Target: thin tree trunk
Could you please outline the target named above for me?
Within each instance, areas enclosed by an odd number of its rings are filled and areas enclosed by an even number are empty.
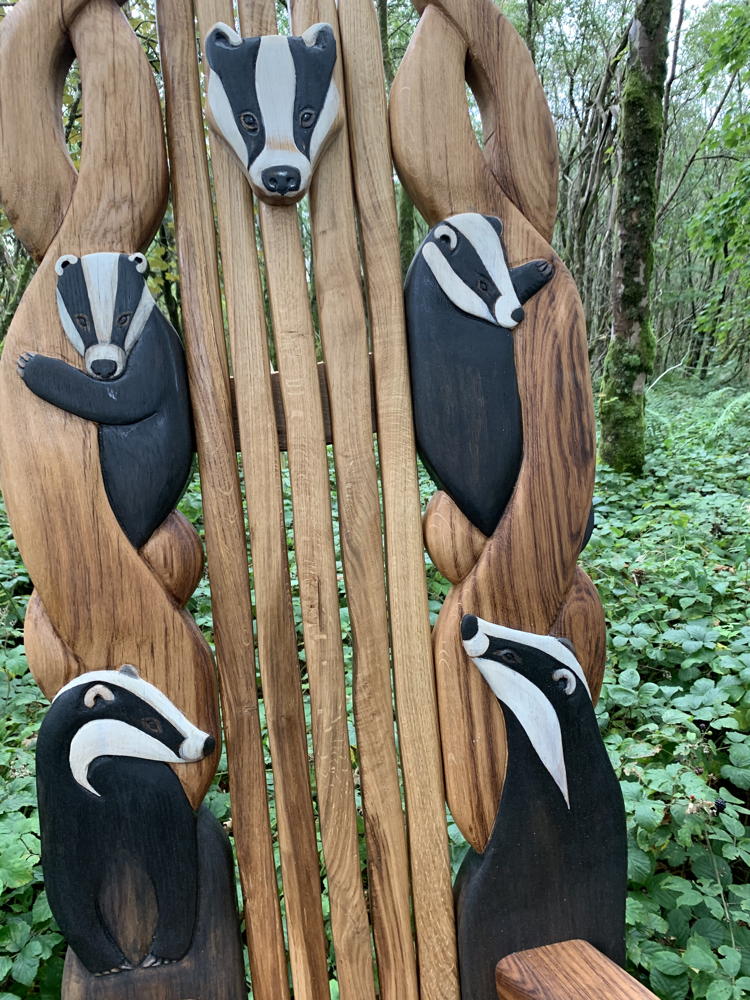
[[[645,388],[654,364],[654,340],[650,319],[649,289],[654,260],[653,243],[656,214],[656,174],[663,127],[662,106],[667,63],[667,38],[672,0],[637,0],[629,41],[628,63],[624,81],[621,106],[620,159],[617,199],[617,245],[613,261],[612,315],[612,334],[606,358],[601,393],[601,458],[617,470],[637,475],[642,473],[645,455]]]

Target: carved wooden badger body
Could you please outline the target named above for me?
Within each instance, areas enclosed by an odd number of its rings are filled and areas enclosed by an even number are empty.
[[[213,125],[237,155],[256,195],[267,202],[287,204],[300,200],[307,191],[317,161],[338,126],[340,98],[333,76],[337,47],[332,27],[328,24],[314,24],[299,37],[267,36],[242,39],[231,27],[218,22],[206,38],[206,54],[210,69],[207,93],[207,102]]]
[[[81,258],[64,254],[57,262],[57,304],[66,337],[84,359],[87,374],[57,359],[29,353],[19,358],[18,371],[28,387],[42,399],[73,414],[99,424],[99,450],[103,480],[110,505],[125,534],[136,548],[142,546],[175,506],[185,486],[192,465],[193,441],[189,394],[183,349],[178,335],[157,308],[145,282],[146,261],[142,254],[92,253]]]
[[[539,259],[509,269],[501,239],[502,225],[500,219],[469,212],[446,219],[431,230],[417,251],[406,278],[405,299],[416,434],[419,453],[436,484],[447,492],[473,524],[489,536],[494,530],[515,486],[522,458],[522,421],[511,332],[524,317],[523,305],[554,276],[552,263]]]
[[[625,817],[621,791],[601,739],[585,676],[569,646],[559,639],[504,628],[466,614],[461,625],[464,647],[502,704],[507,729],[508,763],[502,798],[492,834],[483,855],[469,849],[455,882],[462,1000],[496,1000],[495,967],[500,959],[513,952],[569,939],[584,938],[618,963],[624,961],[624,919],[627,859]]]
[[[153,885],[158,907],[158,921],[150,949],[140,965],[149,967],[181,959],[190,948],[196,916],[198,870],[196,818],[178,778],[167,764],[197,761],[214,751],[214,739],[191,724],[159,690],[139,678],[132,666],[115,670],[92,671],[73,680],[56,695],[40,729],[36,753],[43,868],[50,907],[70,946],[90,972],[101,974],[133,968],[118,941],[118,927],[105,925],[101,905],[109,883],[117,881],[126,863],[138,865]]]

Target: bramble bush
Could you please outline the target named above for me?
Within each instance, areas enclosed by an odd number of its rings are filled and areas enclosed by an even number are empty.
[[[599,589],[609,622],[607,672],[598,711],[606,743],[623,788],[629,827],[629,890],[627,924],[629,969],[663,1000],[735,1000],[750,995],[750,843],[746,823],[750,794],[750,748],[746,736],[750,722],[750,535],[747,530],[750,499],[750,394],[728,389],[707,392],[697,384],[664,381],[649,402],[649,460],[644,478],[634,480],[600,468],[596,488],[597,529],[581,560]],[[4,516],[0,511],[0,697],[2,701],[0,771],[0,889],[3,918],[0,927],[0,1000],[58,999],[64,946],[50,914],[42,886],[34,780],[33,743],[46,703],[27,670],[22,647],[22,621],[30,586]],[[210,597],[204,580],[188,608],[211,639]],[[208,803],[221,820],[230,819],[225,769],[221,766]],[[436,614],[449,585],[428,565],[431,613]],[[193,483],[181,507],[200,529],[200,493]],[[466,845],[453,824],[450,831],[454,865],[459,862]],[[342,626],[348,631],[348,611],[342,589]],[[425,497],[433,489],[424,478]],[[355,762],[356,738],[350,724]]]

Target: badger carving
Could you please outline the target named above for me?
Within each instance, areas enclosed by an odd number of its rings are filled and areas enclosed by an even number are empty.
[[[139,677],[135,668],[126,665],[119,670],[90,671],[73,680],[56,694],[40,728],[36,752],[43,871],[50,907],[71,948],[90,972],[101,975],[134,968],[121,946],[121,928],[107,924],[102,912],[105,893],[121,876],[124,865],[134,865],[151,881],[158,908],[158,919],[149,951],[138,962],[144,969],[180,960],[190,948],[196,919],[198,870],[196,818],[178,778],[168,765],[199,761],[216,749],[213,737],[197,728],[157,689]]]
[[[624,962],[625,910],[627,859],[625,815],[621,791],[601,738],[586,677],[567,640],[515,630],[465,614],[460,627],[464,648],[501,704],[506,724],[508,758],[503,792],[493,830],[483,855],[469,848],[455,883],[458,944],[462,1000],[496,1000],[495,967],[500,959],[513,952],[572,939],[585,939],[618,963]]]
[[[84,361],[85,372],[63,361],[29,352],[18,358],[18,373],[30,390],[44,400],[76,416],[98,423],[99,455],[105,490],[114,514],[133,546],[140,548],[173,509],[185,487],[192,466],[193,440],[188,384],[183,349],[179,337],[157,307],[145,281],[147,262],[142,254],[95,253],[79,257],[64,254],[57,262],[57,306],[65,335]]]
[[[513,492],[522,460],[522,419],[514,359],[513,330],[524,318],[523,305],[555,275],[551,261],[534,260],[509,269],[502,241],[502,221],[473,212],[452,216],[434,227],[417,250],[405,281],[405,301],[416,436],[419,453],[436,485],[447,492],[470,521],[488,536],[493,532]]]
[[[306,194],[317,160],[342,122],[339,116],[340,96],[332,75],[338,52],[332,25],[322,23],[313,25],[300,36],[270,36],[243,38],[227,24],[217,23],[207,35],[205,47],[210,71],[207,88],[207,102],[211,123],[237,156],[256,195],[266,202],[291,205]]]

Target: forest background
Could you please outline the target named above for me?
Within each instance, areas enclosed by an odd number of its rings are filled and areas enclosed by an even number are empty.
[[[661,105],[664,124],[655,158],[655,228],[650,247],[654,262],[648,297],[653,345],[652,369],[643,387],[646,414],[643,470],[636,476],[600,463],[595,496],[597,528],[582,560],[601,593],[608,620],[608,668],[598,714],[612,760],[622,784],[629,820],[628,968],[664,1000],[739,1000],[750,995],[750,839],[746,822],[750,801],[750,616],[750,537],[747,530],[750,498],[750,342],[750,103],[750,3],[672,1]],[[599,401],[614,312],[612,268],[618,237],[618,180],[635,155],[627,147],[621,122],[631,24],[647,0],[509,0],[503,5],[532,52],[556,124],[560,147],[560,197],[554,247],[574,274],[585,306],[592,377]],[[63,947],[42,888],[34,782],[33,739],[46,706],[24,661],[22,623],[31,585],[0,509],[0,1000],[59,997]],[[33,272],[33,265],[0,212],[0,343]],[[170,211],[148,252],[153,289],[175,326],[180,329],[180,294]],[[418,17],[407,0],[377,0],[387,80],[391,81]],[[81,159],[81,95],[75,63],[66,82],[62,112],[65,135],[74,161]],[[131,0],[125,8],[160,81],[160,71],[153,5],[149,0]],[[397,184],[402,259],[406,267],[427,227]],[[188,608],[211,640],[209,585],[203,580]],[[224,766],[208,799],[217,816],[232,826]],[[180,506],[201,531],[200,487],[196,478]],[[431,609],[436,612],[449,586],[428,562]],[[451,824],[453,862],[458,866],[466,846]],[[481,142],[481,124],[470,90],[466,95]],[[345,635],[350,630],[344,591],[340,616]],[[309,251],[305,204],[299,218]],[[339,996],[332,956],[331,997]],[[422,476],[424,501],[434,487]]]

